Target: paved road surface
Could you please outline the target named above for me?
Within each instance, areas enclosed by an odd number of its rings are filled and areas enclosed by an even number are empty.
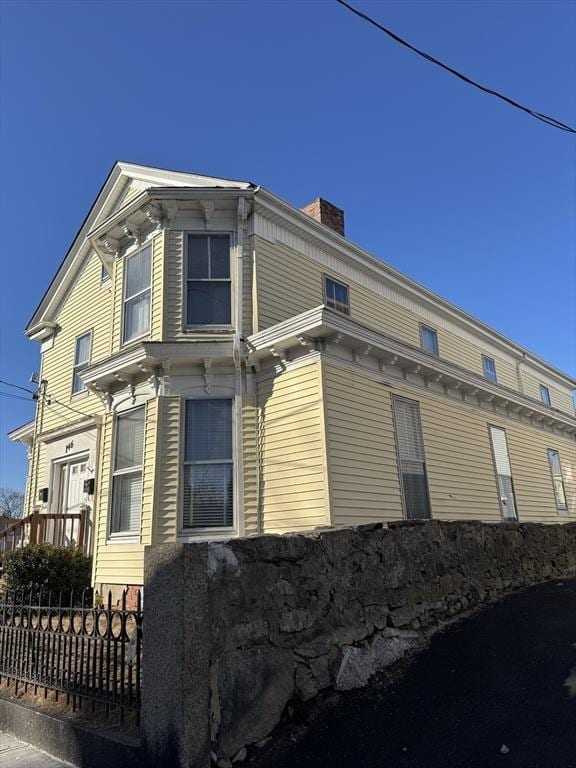
[[[11,735],[4,732],[0,731],[0,764],[1,768],[71,768],[70,764],[61,761],[48,755],[17,739]]]
[[[404,677],[388,688],[347,694],[296,742],[258,758],[252,765],[266,768],[576,768],[576,695],[570,696],[564,683],[576,663],[576,579],[537,586],[509,597],[433,638],[431,646],[411,664]],[[510,751],[501,754],[503,745]]]

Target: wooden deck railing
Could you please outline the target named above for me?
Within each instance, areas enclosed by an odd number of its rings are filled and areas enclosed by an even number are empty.
[[[0,552],[13,550],[29,544],[48,543],[59,546],[79,546],[87,552],[89,543],[88,516],[88,510],[84,508],[77,513],[41,513],[38,509],[27,516],[17,520],[0,531]]]

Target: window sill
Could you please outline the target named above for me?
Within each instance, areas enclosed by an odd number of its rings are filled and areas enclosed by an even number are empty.
[[[82,399],[90,394],[89,390],[86,388],[82,390],[71,394],[71,400],[78,400]]]
[[[106,545],[119,544],[140,544],[140,534],[139,532],[136,534],[112,534],[107,538]]]
[[[178,543],[221,540],[228,540],[232,538],[236,538],[240,535],[234,527],[226,527],[228,528],[183,529],[179,531],[176,538]]]
[[[184,326],[182,329],[182,333],[196,333],[200,331],[208,333],[233,333],[235,329],[232,325],[192,325],[188,326]]]

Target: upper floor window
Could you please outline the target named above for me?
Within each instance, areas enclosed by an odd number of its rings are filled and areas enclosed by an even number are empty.
[[[567,511],[567,504],[564,483],[559,454],[559,452],[555,450],[549,449],[548,454],[549,463],[551,472],[557,508],[560,511]]]
[[[89,365],[91,345],[91,332],[88,332],[76,338],[74,366],[73,371],[73,380],[72,393],[75,394],[85,390],[85,386],[80,377],[80,373]]]
[[[551,401],[549,388],[544,385],[540,384],[540,394],[542,402],[546,405],[549,406],[551,405]]]
[[[420,327],[421,345],[422,349],[432,354],[437,356],[439,355],[438,336],[436,330],[422,324]]]
[[[108,282],[111,278],[111,276],[104,264],[102,264],[101,269],[101,283]]]
[[[230,259],[230,237],[226,235],[203,235],[189,234],[187,238],[186,281],[186,325],[191,326],[205,325],[228,326],[231,322],[231,282]]]
[[[232,440],[232,399],[199,399],[186,401],[185,420],[185,437],[183,511],[183,529],[232,527],[233,523],[233,463]]]
[[[132,340],[148,334],[150,329],[151,276],[151,244],[126,258],[125,265],[124,295],[123,344]]]
[[[337,310],[346,314],[350,314],[349,289],[346,285],[338,282],[327,276],[324,279],[324,286],[325,302],[326,306]]]
[[[483,369],[484,377],[488,380],[493,382],[497,382],[497,378],[495,362],[493,358],[487,356],[483,356]]]
[[[134,535],[139,532],[142,503],[142,475],[144,451],[145,406],[140,406],[116,416],[116,422],[112,490],[112,506],[110,524],[110,534]]]

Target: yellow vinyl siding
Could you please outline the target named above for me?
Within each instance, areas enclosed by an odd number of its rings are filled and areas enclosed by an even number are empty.
[[[489,413],[485,415],[440,399],[423,397],[418,393],[399,390],[398,394],[419,401],[420,407],[430,497],[433,517],[439,519],[474,519],[489,522],[499,522],[502,518],[501,514],[488,429],[488,423],[496,423]]]
[[[157,463],[157,486],[155,516],[155,543],[168,543],[175,542],[178,528],[179,483],[180,473],[180,397],[159,397],[158,428],[159,432],[158,445],[159,455]]]
[[[499,423],[506,428],[515,493],[520,521],[549,522],[560,522],[567,518],[576,519],[576,445],[571,442],[537,429],[520,429],[515,426],[509,426]],[[557,509],[548,456],[548,448],[559,451],[568,506],[568,512],[559,513]]]
[[[241,411],[243,464],[243,475],[244,529],[245,536],[259,533],[258,505],[258,468],[257,445],[257,417],[255,395],[244,395],[242,399]]]
[[[142,507],[141,528],[138,542],[110,542],[108,538],[109,518],[111,506],[114,414],[106,414],[102,429],[101,444],[101,458],[98,482],[98,495],[94,555],[94,580],[96,584],[143,585],[144,553],[144,545],[152,543],[151,533],[155,482],[157,411],[158,407],[156,400],[151,400],[146,403],[144,458],[142,477]]]
[[[152,263],[151,296],[151,319],[150,338],[154,341],[159,341],[163,340],[163,334],[164,294],[163,287],[164,265],[164,232],[158,234],[153,238]]]
[[[360,373],[324,363],[324,400],[329,478],[331,494],[332,525],[342,526],[386,520],[397,520],[403,517],[396,453],[391,403],[388,389],[381,383]]]
[[[548,389],[550,393],[551,407],[573,415],[575,410],[572,394],[568,389],[563,390],[538,379],[536,376],[526,371],[525,367],[521,366],[520,370],[525,394],[530,397],[542,402],[540,388],[540,384],[544,384]]]
[[[257,308],[258,330],[262,330],[323,303],[323,275],[328,274],[348,285],[350,294],[350,315],[353,320],[416,347],[420,347],[420,324],[424,323],[435,329],[438,334],[440,357],[483,377],[482,355],[485,354],[495,360],[499,383],[514,390],[519,389],[515,365],[504,359],[435,324],[428,316],[419,316],[401,304],[392,301],[353,281],[334,270],[326,270],[314,261],[284,245],[256,237],[255,242],[256,252]]]
[[[96,396],[86,391],[72,396],[73,371],[77,337],[89,331],[91,335],[90,364],[102,360],[110,354],[111,328],[111,281],[101,284],[101,262],[96,254],[91,254],[55,318],[60,328],[55,335],[53,347],[42,354],[42,377],[47,380],[46,390],[50,397],[51,404],[46,403],[43,421],[41,428],[43,432],[77,421],[82,418],[82,413],[89,415],[103,412],[103,405]],[[68,408],[73,408],[80,413],[75,413]]]
[[[181,340],[187,336],[182,331],[183,315],[183,232],[175,230],[166,230],[165,235],[166,240],[165,247],[165,277],[164,284],[165,300],[164,304],[165,314],[165,339],[169,341],[176,340]]]
[[[260,500],[264,532],[278,532],[309,530],[315,527],[327,525],[329,521],[326,479],[326,460],[320,403],[321,397],[321,372],[318,362],[307,366],[283,373],[274,379],[262,381],[258,385],[258,406],[259,426],[258,437],[261,467]]]
[[[489,433],[490,423],[506,430],[519,516],[522,521],[556,522],[576,518],[576,446],[573,442],[533,427],[502,418],[494,414],[402,387],[389,388],[372,377],[343,367],[327,364],[323,366],[328,449],[328,465],[332,504],[332,521],[334,525],[349,525],[372,521],[397,519],[403,517],[391,405],[391,397],[396,394],[419,402],[432,513],[436,519],[473,519],[496,523],[502,519]],[[569,509],[569,515],[557,513],[547,453],[548,448],[559,450]]]

